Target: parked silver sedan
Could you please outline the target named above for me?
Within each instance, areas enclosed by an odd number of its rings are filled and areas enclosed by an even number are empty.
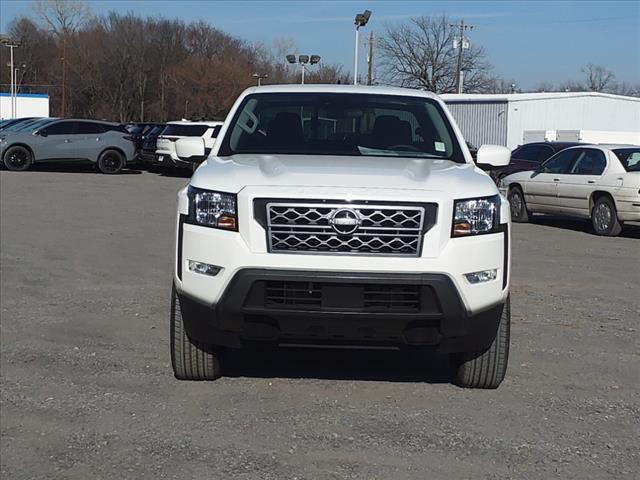
[[[135,147],[128,132],[118,124],[91,120],[73,119],[55,119],[35,122],[29,127],[14,131],[0,134],[0,154],[3,162],[7,169],[17,171],[27,170],[34,163],[79,161],[95,163],[101,172],[109,174],[119,173],[128,163],[135,161]]]
[[[594,231],[599,235],[614,236],[619,234],[625,221],[640,221],[640,146],[622,145],[592,145],[586,144],[565,149],[554,155],[536,170],[519,172],[507,176],[500,181],[500,191],[509,198],[512,221],[527,222],[532,213],[559,214],[591,219]]]

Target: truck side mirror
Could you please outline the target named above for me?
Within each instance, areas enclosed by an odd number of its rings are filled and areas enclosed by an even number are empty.
[[[509,164],[511,156],[511,151],[506,147],[499,145],[484,144],[478,150],[476,163],[480,166],[503,167]]]

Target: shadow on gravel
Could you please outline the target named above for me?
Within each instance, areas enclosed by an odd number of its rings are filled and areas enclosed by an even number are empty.
[[[571,217],[550,216],[542,215],[534,215],[530,222],[534,224],[556,228],[581,232],[590,234],[596,236],[590,221],[586,219],[578,219]],[[638,223],[631,224],[627,223],[623,227],[621,234],[617,237],[640,239],[640,224]]]
[[[76,173],[101,174],[95,165],[82,163],[83,164],[75,163],[44,163],[32,165],[28,170],[22,172],[17,172],[15,173],[26,174],[33,172],[62,173]],[[123,170],[117,175],[137,175],[142,173],[142,171],[137,169],[128,168]],[[7,171],[5,167],[4,171]]]
[[[180,178],[191,178],[193,173],[190,169],[174,167],[149,167],[148,171],[152,173],[156,173],[163,177]]]
[[[452,373],[448,356],[419,352],[388,350],[370,350],[323,348],[274,347],[274,348],[255,350],[227,350],[224,360],[224,377],[284,378],[295,379],[311,379],[367,381],[451,383]]]

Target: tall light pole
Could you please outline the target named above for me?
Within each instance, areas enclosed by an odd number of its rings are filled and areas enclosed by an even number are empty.
[[[299,63],[301,66],[301,84],[305,84],[305,78],[306,68],[307,64],[314,65],[320,62],[321,57],[318,55],[299,55],[296,59],[296,55],[290,54],[286,56],[287,61],[291,64]]]
[[[354,85],[357,85],[358,81],[358,68],[359,40],[359,28],[365,26],[368,22],[372,12],[366,9],[364,12],[356,15],[354,25],[355,23],[355,44],[354,77]]]
[[[10,38],[3,35],[0,39],[0,44],[6,47],[10,48],[10,61],[9,66],[11,70],[11,117],[15,119],[16,111],[16,77],[14,69],[14,56],[13,49],[21,46],[21,42]]]

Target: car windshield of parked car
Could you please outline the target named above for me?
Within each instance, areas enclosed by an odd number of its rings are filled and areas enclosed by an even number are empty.
[[[220,148],[219,156],[227,156],[236,154],[265,153],[316,155],[383,156],[445,159],[464,164],[465,159],[448,120],[437,102],[429,98],[376,94],[326,93],[262,93],[247,96],[236,112]]]
[[[177,136],[182,137],[197,136],[201,136],[210,128],[206,125],[198,125],[176,124],[168,124],[162,134],[162,136]]]
[[[16,132],[28,129],[34,125],[44,120],[36,117],[36,119],[32,119],[15,123],[3,129],[3,132]],[[50,119],[43,119],[46,120]]]
[[[618,149],[612,150],[616,155],[622,164],[626,171],[632,172],[640,172],[640,148],[624,148],[622,149]]]

